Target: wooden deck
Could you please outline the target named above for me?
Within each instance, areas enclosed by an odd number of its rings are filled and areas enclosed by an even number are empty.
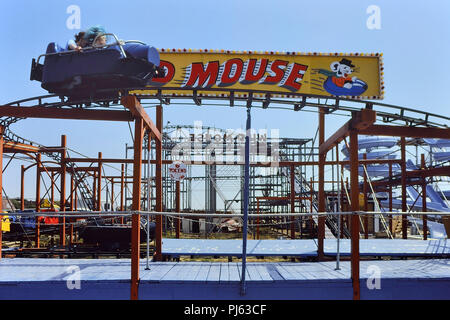
[[[142,299],[163,300],[255,300],[352,299],[352,288],[349,262],[340,262],[340,270],[335,270],[336,262],[311,262],[247,263],[246,283],[247,291],[245,296],[240,296],[241,262],[150,262],[150,270],[145,270],[145,260],[141,260],[139,296]],[[0,299],[129,299],[130,291],[130,259],[26,259],[16,258],[0,260]],[[361,261],[361,299],[450,299],[450,259],[427,259],[421,260]],[[80,289],[69,289],[67,283],[76,280],[74,268],[79,270]],[[373,282],[378,275],[380,280],[380,288],[371,289],[367,284]]]

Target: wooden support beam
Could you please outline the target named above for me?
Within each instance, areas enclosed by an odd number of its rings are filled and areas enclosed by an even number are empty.
[[[410,178],[417,177],[424,178],[432,176],[450,176],[450,167],[448,164],[447,166],[431,168],[424,168],[420,170],[416,170],[406,171],[406,177]]]
[[[102,174],[102,152],[98,152],[98,161],[99,159],[98,166],[98,170],[97,193],[97,209],[98,211],[102,211],[101,202],[101,194],[102,186],[101,188]]]
[[[131,95],[121,97],[121,103],[128,109],[129,109],[135,118],[142,118],[144,122],[146,127],[151,131],[152,136],[158,140],[162,139],[160,131],[155,125],[146,112],[136,97]]]
[[[326,152],[319,154],[318,173],[319,178],[318,193],[318,212],[325,212],[325,193],[324,189],[325,185],[324,178],[325,163],[326,157]],[[318,257],[319,261],[324,260],[324,248],[325,226],[325,216],[318,216]],[[319,115],[319,147],[322,146],[325,140],[325,110],[320,108]]]
[[[70,186],[70,211],[74,211],[74,179],[73,175],[71,175]],[[70,224],[69,241],[69,245],[72,246],[74,233],[74,229],[73,222],[77,221],[74,219],[70,219],[69,217]]]
[[[351,273],[353,289],[353,300],[360,300],[360,264],[359,241],[360,236],[359,233],[359,223],[360,225],[359,215],[356,213],[359,209],[359,193],[358,170],[359,165],[358,156],[358,134],[356,130],[352,130],[350,133],[350,148],[349,152],[351,165],[350,170],[351,209],[354,213],[351,216]]]
[[[401,143],[401,161],[402,159],[401,166],[401,194],[402,208],[402,212],[406,212],[408,211],[407,207],[406,180],[406,142],[405,137],[401,137],[400,141]],[[407,215],[402,215],[402,237],[403,239],[407,239],[407,223],[408,225]]]
[[[363,174],[364,182],[363,186],[364,204],[364,211],[368,212],[368,185],[367,176],[364,170]],[[369,219],[368,215],[364,215],[364,235],[365,239],[368,239],[368,231]],[[364,153],[363,155],[363,159],[366,160],[367,158],[367,153]]]
[[[426,189],[427,183],[426,185],[426,180],[423,176],[422,181],[422,211],[425,212],[427,211],[427,193]],[[423,227],[423,240],[427,240],[428,227],[427,226],[427,215],[423,213],[422,217]],[[425,168],[425,158],[424,154],[421,154],[421,169],[424,170]]]
[[[163,200],[162,193],[163,189],[162,182],[162,140],[156,140],[156,166],[155,171],[156,175],[155,179],[156,195],[156,212],[163,212]],[[160,261],[162,258],[162,216],[157,214],[156,219],[155,242],[156,249],[155,256],[155,261]],[[157,117],[156,121],[159,132],[162,132],[163,126],[163,109],[161,105],[158,105],[156,111]]]
[[[355,130],[360,131],[365,129],[371,126],[375,123],[376,119],[376,112],[372,110],[368,109],[364,109],[357,112],[356,111],[351,120],[350,120],[339,129],[328,139],[323,143],[320,144],[319,150],[319,154],[326,154],[330,150],[336,145],[340,143],[345,137],[349,135],[351,130]]]
[[[0,106],[0,117],[9,116],[9,117],[28,118],[39,118],[62,119],[87,120],[121,121],[133,121],[134,118],[132,113],[127,111],[109,110],[98,110],[78,109],[39,107],[24,107]]]
[[[136,211],[140,211],[141,193],[141,170],[142,156],[143,134],[143,121],[140,117],[135,120],[134,156],[133,173],[134,178],[133,187],[133,194],[132,209]],[[140,214],[132,214],[132,221],[131,254],[131,300],[138,300],[139,276],[140,243]]]
[[[42,154],[38,153],[36,158],[37,164],[37,168],[36,173],[37,171],[36,178],[36,189],[35,210],[36,212],[40,212],[40,187],[41,173],[39,169],[40,169],[41,165],[41,155]],[[40,248],[40,224],[39,217],[35,217],[35,246],[36,248]]]
[[[425,128],[421,127],[401,126],[377,125],[373,125],[371,126],[360,130],[359,134],[367,135],[386,136],[404,137],[417,138],[433,138],[448,139],[450,136],[450,128],[446,129],[440,128]]]
[[[124,164],[121,165],[121,169],[120,192],[121,197],[120,200],[120,211],[124,211],[124,180],[125,182],[124,177],[125,172],[124,169]],[[123,217],[121,217],[121,224],[123,224]]]
[[[25,208],[24,190],[25,171],[25,169],[24,165],[21,165],[21,190],[20,194],[21,204],[21,210],[22,212]]]
[[[180,181],[176,181],[176,206],[175,210],[176,212],[180,212]],[[176,217],[175,220],[176,238],[179,239],[180,237],[181,221],[180,217]]]
[[[295,213],[295,167],[291,165],[290,170],[290,205],[291,213]],[[291,225],[290,223],[291,231],[291,239],[295,239],[295,225],[294,223],[295,217],[291,217]]]
[[[64,212],[65,210],[65,198],[66,176],[66,152],[67,140],[65,135],[61,135],[61,147],[63,150],[61,153],[61,167],[60,184],[61,182],[60,189],[60,211]],[[67,218],[63,217],[59,219],[61,224],[60,229],[60,244],[61,246],[65,246],[66,227],[65,223]]]

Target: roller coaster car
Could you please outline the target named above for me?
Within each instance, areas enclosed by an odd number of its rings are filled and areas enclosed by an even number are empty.
[[[69,97],[69,99],[111,97],[117,97],[119,89],[145,87],[153,77],[164,77],[164,69],[159,67],[160,62],[159,53],[155,48],[138,41],[126,41],[120,40],[113,34],[104,34],[109,40],[105,46],[95,46],[83,48],[82,52],[65,50],[53,42],[48,45],[46,53],[32,60],[30,80],[40,81],[42,87],[51,93]],[[39,59],[45,57],[44,64],[40,64]]]

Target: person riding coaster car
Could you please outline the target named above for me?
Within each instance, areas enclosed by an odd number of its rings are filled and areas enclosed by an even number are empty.
[[[158,50],[142,42],[133,40],[127,41],[119,40],[114,34],[106,33],[97,33],[92,40],[92,35],[85,34],[84,38],[89,40],[90,45],[79,50],[65,50],[53,41],[48,45],[46,53],[32,60],[30,80],[36,80],[41,82],[41,86],[49,92],[61,96],[67,96],[70,100],[108,98],[117,99],[119,90],[129,88],[144,88],[153,78],[164,77],[164,69],[159,67],[160,61]],[[46,57],[43,64],[38,63],[41,57]],[[107,42],[107,38],[114,40]]]

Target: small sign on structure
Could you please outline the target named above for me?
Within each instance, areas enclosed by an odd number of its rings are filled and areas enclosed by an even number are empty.
[[[177,161],[178,162],[173,162],[169,167],[169,173],[170,177],[176,181],[180,181],[185,178],[185,177],[187,173],[187,168],[185,164],[183,162]]]

